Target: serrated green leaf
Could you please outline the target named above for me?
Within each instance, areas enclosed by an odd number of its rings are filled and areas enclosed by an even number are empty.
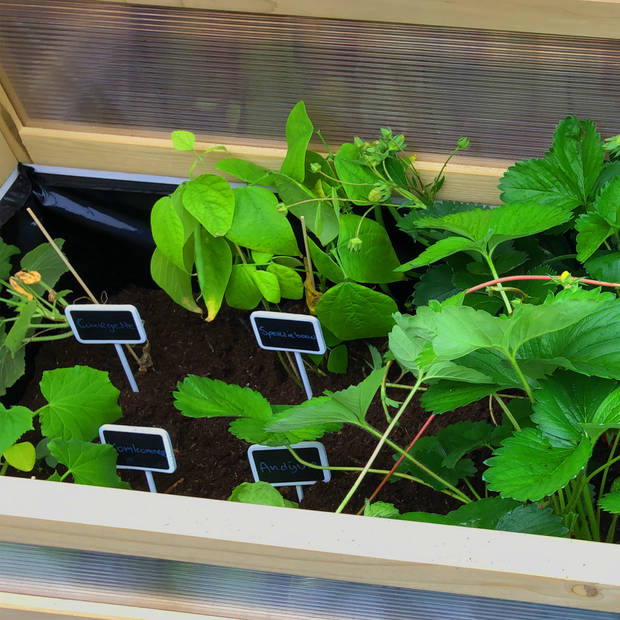
[[[351,386],[343,390],[324,396],[315,397],[298,405],[286,409],[277,415],[267,430],[275,432],[282,432],[299,429],[312,424],[342,424],[346,423],[361,426],[365,426],[365,416],[378,389],[385,371],[382,367],[375,370],[359,384]]]
[[[359,205],[366,205],[370,204],[368,195],[375,185],[380,180],[374,172],[369,168],[360,163],[360,158],[357,147],[351,143],[343,143],[339,149],[334,159],[334,163],[338,176],[342,182],[345,192],[354,204]]]
[[[233,192],[228,183],[221,176],[210,174],[204,174],[194,179],[185,185],[182,197],[184,207],[213,236],[223,236],[230,230],[233,220],[235,208],[235,198]]]
[[[490,490],[499,492],[502,497],[508,497],[523,501],[537,501],[564,487],[585,468],[592,452],[592,442],[587,438],[583,438],[578,444],[564,447],[553,446],[547,437],[539,429],[527,428],[516,433],[502,442],[502,446],[493,452],[493,456],[484,462],[489,467],[483,475],[483,479],[487,482]]]
[[[584,267],[592,278],[610,282],[620,283],[620,252],[613,252],[592,258],[585,263]]]
[[[7,280],[12,270],[11,258],[12,256],[20,253],[20,249],[16,246],[5,243],[3,239],[0,238],[0,280]]]
[[[414,288],[413,299],[414,306],[423,306],[428,304],[432,300],[442,301],[459,292],[460,288],[456,286],[453,280],[453,272],[450,266],[444,262],[440,264],[432,266],[422,272],[419,279]]]
[[[440,381],[432,385],[429,385],[426,392],[423,393],[420,399],[420,403],[426,410],[435,414],[442,414],[467,405],[477,401],[497,391],[497,384],[465,384],[457,382],[447,381]]]
[[[499,530],[549,536],[564,536],[568,533],[568,529],[563,525],[562,517],[554,513],[550,507],[539,508],[537,504],[530,503],[525,505],[520,505],[511,510],[500,517],[496,525],[495,529]]]
[[[445,467],[451,468],[455,467],[458,461],[467,454],[490,443],[492,434],[494,429],[490,424],[484,421],[473,422],[469,421],[462,421],[450,425],[440,430],[436,435],[445,453],[442,463]]]
[[[602,411],[598,417],[595,413],[610,394],[616,391],[617,381],[595,377],[589,377],[566,371],[560,371],[541,382],[541,389],[536,392],[536,400],[534,407],[533,420],[544,434],[560,442],[560,444],[569,445],[579,441],[584,435],[583,423],[598,420],[602,422],[605,416]],[[615,421],[620,422],[620,413]],[[620,405],[617,394],[615,400]]]
[[[232,266],[231,274],[225,294],[226,303],[233,308],[248,310],[254,309],[262,299],[262,295],[255,283],[252,274],[256,269],[253,265],[238,264]]]
[[[289,267],[275,263],[271,263],[267,268],[267,272],[273,274],[277,279],[281,296],[288,299],[301,299],[304,294],[304,287],[303,282],[299,274],[293,269]]]
[[[280,492],[267,482],[260,481],[252,483],[246,482],[242,483],[235,488],[229,497],[228,501],[260,505],[265,505],[279,507],[299,507],[296,503],[285,500],[280,493]]]
[[[165,195],[155,203],[152,209],[150,219],[152,235],[158,250],[164,255],[176,266],[183,271],[187,271],[185,263],[183,251],[186,239],[185,237],[183,223],[176,210],[171,197]]]
[[[305,172],[305,160],[307,147],[314,131],[313,125],[307,114],[305,105],[303,101],[299,101],[292,109],[287,119],[286,127],[287,153],[281,167],[281,172],[286,175],[302,183],[304,182]]]
[[[19,406],[14,406],[7,409],[0,402],[0,455],[17,441],[26,432],[33,429],[33,422],[34,412],[25,407]]]
[[[620,514],[620,491],[615,491],[617,492],[608,493],[602,496],[601,497],[598,502],[599,507],[604,510],[613,514]]]
[[[612,233],[612,228],[602,217],[595,213],[582,214],[576,221],[575,228],[577,231],[577,257],[579,261],[584,262],[591,257],[594,253]]]
[[[434,229],[447,231],[467,238],[475,242],[479,242],[489,238],[492,231],[493,214],[493,210],[486,208],[475,209],[450,213],[442,217],[423,216],[415,220],[415,227],[421,229]]]
[[[214,237],[205,230],[201,229],[195,233],[195,243],[196,269],[202,298],[208,312],[206,321],[210,322],[215,318],[221,306],[232,273],[232,252],[226,239],[222,237]]]
[[[382,518],[398,518],[400,514],[397,508],[393,504],[379,501],[377,502],[371,503],[367,501],[364,510],[364,516]]]
[[[319,439],[325,432],[337,430],[335,426],[323,425],[314,420],[292,432],[272,432],[268,427],[274,419],[272,408],[268,401],[259,393],[250,389],[208,378],[189,375],[178,386],[178,390],[173,394],[175,398],[174,406],[185,416],[198,418],[207,417],[235,417],[229,427],[230,432],[240,439],[253,443],[268,445],[283,445],[305,440]]]
[[[40,389],[48,404],[38,410],[42,434],[49,438],[91,440],[97,436],[99,427],[103,424],[115,422],[122,414],[118,404],[119,390],[112,385],[106,372],[85,366],[75,366],[71,368],[61,368],[44,372],[40,384]]]
[[[279,197],[288,206],[291,213],[299,218],[304,217],[307,228],[318,237],[321,243],[325,246],[336,238],[338,234],[338,218],[331,203],[323,200],[318,200],[314,194],[294,179],[280,173],[272,173]],[[320,216],[317,216],[317,211],[320,211]]]
[[[167,293],[173,301],[191,312],[200,313],[202,312],[200,308],[195,302],[193,296],[191,278],[190,274],[180,269],[162,253],[156,248],[152,256],[150,267],[151,276],[155,283]]]
[[[21,269],[25,271],[38,271],[41,275],[42,282],[49,287],[52,288],[56,285],[61,275],[68,271],[66,266],[58,254],[49,243],[43,243],[24,255],[20,261]],[[39,294],[42,294],[48,289],[40,283],[29,286]],[[57,246],[62,249],[65,243],[64,239],[56,238],[53,240]]]
[[[594,203],[593,208],[609,225],[615,229],[620,228],[620,177],[615,177],[601,190]]]
[[[14,357],[18,349],[24,344],[24,340],[30,328],[32,318],[37,310],[37,303],[33,300],[28,300],[20,305],[17,318],[6,336],[4,344]]]
[[[67,468],[68,472],[73,478],[76,484],[80,484],[119,488],[129,488],[128,483],[122,481],[116,473],[117,452],[111,444],[93,444],[75,439],[66,440],[54,439],[48,445],[51,454],[62,464]]]
[[[171,132],[171,139],[173,146],[175,150],[184,151],[190,151],[194,150],[195,142],[195,136],[192,132],[183,130],[178,130]]]
[[[234,188],[235,211],[231,227],[226,235],[228,239],[237,244],[251,249],[274,254],[299,255],[299,251],[292,228],[285,215],[277,211],[278,200],[272,192],[265,188],[253,186]]]
[[[312,239],[308,238],[310,252],[311,258],[315,267],[319,272],[319,273],[330,281],[337,284],[345,280],[345,276],[341,268],[328,254],[324,252],[316,245]]]
[[[323,294],[316,307],[317,318],[334,334],[342,341],[386,336],[393,325],[392,314],[397,311],[397,306],[393,299],[386,295],[353,282],[343,282],[331,288]]]
[[[250,274],[262,296],[270,303],[279,303],[281,296],[279,284],[277,277],[273,273],[261,270],[252,270]]]
[[[395,270],[400,264],[397,258],[385,228],[373,220],[350,214],[340,216],[340,226],[338,240],[338,253],[343,271],[347,278],[362,283],[388,283],[400,280],[404,277],[401,273],[396,273]],[[349,241],[357,236],[363,243],[354,250],[349,247]]]
[[[257,184],[270,185],[272,182],[270,171],[251,162],[236,158],[227,158],[217,162],[214,167],[218,170],[237,178],[244,182],[251,184]]]
[[[469,239],[462,237],[456,237],[452,236],[440,240],[426,249],[416,258],[396,268],[395,270],[400,272],[419,267],[429,265],[461,251],[471,250],[476,248],[475,243]]]
[[[9,465],[20,471],[28,472],[32,470],[36,461],[36,451],[34,445],[29,442],[22,442],[11,445],[1,454]]]

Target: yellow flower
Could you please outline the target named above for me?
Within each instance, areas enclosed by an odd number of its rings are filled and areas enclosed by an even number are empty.
[[[32,271],[28,272],[24,271],[18,271],[14,276],[24,283],[30,285],[35,284],[41,281],[41,274],[37,271]]]
[[[25,296],[29,300],[33,300],[33,295],[29,293],[21,287],[17,279],[13,277],[9,277],[9,282],[10,286],[19,294]]]
[[[560,275],[560,279],[563,283],[571,278],[571,274],[567,271],[565,271]]]

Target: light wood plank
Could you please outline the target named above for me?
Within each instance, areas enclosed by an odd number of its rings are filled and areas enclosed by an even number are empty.
[[[0,187],[14,169],[17,163],[17,160],[4,137],[0,133]]]
[[[311,2],[301,2],[297,0],[104,0],[118,3],[166,6],[202,9],[337,19],[360,20],[495,30],[503,30],[572,36],[617,38],[620,31],[620,3],[616,0],[502,0],[479,0],[472,2],[457,0],[348,0],[315,0]]]
[[[2,477],[0,481],[0,495],[6,499],[0,506],[0,540],[159,558],[395,586],[610,611],[620,610],[620,546],[566,539],[371,518],[231,503],[211,500]]]
[[[168,138],[129,136],[82,131],[59,130],[33,127],[23,127],[19,134],[36,164],[158,175],[185,177],[193,160],[192,153],[174,151]],[[446,199],[480,202],[496,205],[499,201],[498,181],[506,168],[512,161],[459,157],[456,163],[449,164],[446,171],[446,182],[439,197]],[[227,144],[227,153],[216,151],[207,156],[206,161],[212,172],[212,165],[219,159],[227,157],[240,157],[271,169],[279,169],[286,152],[281,143],[274,143],[270,146],[256,146],[249,143],[230,144],[224,140],[215,140],[211,143],[198,143],[197,150],[223,143]],[[419,154],[416,164],[424,179],[430,180],[439,170],[442,164],[439,158]]]
[[[0,138],[7,146],[14,159],[23,163],[31,163],[30,157],[22,142],[19,134],[23,127],[21,121],[3,87],[4,82],[0,78]],[[4,159],[2,152],[6,149],[0,142],[0,167]]]

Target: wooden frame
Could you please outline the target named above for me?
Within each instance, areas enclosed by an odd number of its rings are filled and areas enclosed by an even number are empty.
[[[2,541],[148,557],[341,580],[607,611],[620,610],[620,546],[521,534],[268,507],[193,498],[3,477],[0,481],[0,494],[7,499],[0,509],[0,537]],[[12,604],[0,595],[0,608]]]
[[[297,0],[104,0],[124,4],[140,4],[214,10],[339,19],[400,23],[550,34],[572,36],[599,37],[616,39],[620,30],[620,0],[547,0],[543,2],[535,0],[478,0],[474,2],[462,2],[458,0],[383,0],[379,2],[368,0],[342,0],[336,3],[329,0],[316,0],[310,3]]]

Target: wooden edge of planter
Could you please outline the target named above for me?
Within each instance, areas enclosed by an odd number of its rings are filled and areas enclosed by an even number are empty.
[[[65,130],[36,127],[23,127],[20,131],[20,136],[35,164],[142,174],[186,177],[194,157],[192,153],[175,151],[167,137],[143,137],[101,133],[92,130],[88,131]],[[495,204],[499,202],[498,182],[507,167],[514,162],[506,160],[466,157],[459,156],[458,162],[449,164],[446,170],[446,181],[439,198]],[[244,158],[270,169],[279,169],[286,152],[285,144],[273,142],[268,146],[259,146],[236,139],[234,144],[230,144],[230,138],[214,138],[208,142],[198,142],[196,150],[204,150],[217,144],[227,144],[227,152],[216,151],[207,155],[206,161],[209,172],[218,160],[230,157]],[[430,180],[440,170],[442,163],[437,155],[418,154],[416,166],[425,179]]]
[[[0,176],[1,178],[5,159],[9,156],[15,161],[20,161],[26,163],[30,163],[31,159],[21,140],[19,133],[23,127],[21,122],[4,89],[2,84],[8,84],[7,80],[3,78],[2,72],[0,70]],[[12,168],[16,167],[14,162]]]
[[[378,2],[367,0],[345,0],[335,3],[330,0],[316,0],[310,3],[303,3],[296,0],[103,0],[123,4],[140,4],[187,8],[335,19],[358,20],[481,29],[539,33],[572,36],[617,38],[620,22],[620,5],[617,0],[549,0],[542,2],[527,0],[479,0],[475,3],[454,1],[418,0],[413,4],[410,0],[385,0]]]
[[[0,132],[0,187],[15,168],[17,164],[17,160],[4,137]]]
[[[620,610],[620,546],[522,534],[250,505],[194,498],[3,477],[0,481],[0,495],[5,498],[0,509],[0,537],[2,541],[156,558],[349,581],[607,611]]]

